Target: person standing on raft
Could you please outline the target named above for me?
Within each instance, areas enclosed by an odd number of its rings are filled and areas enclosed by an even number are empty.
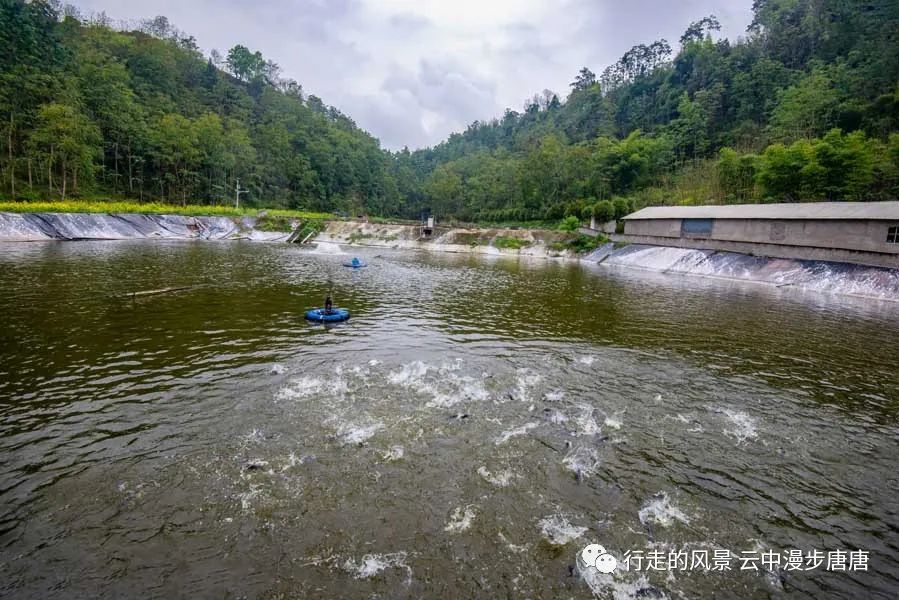
[[[324,315],[331,315],[333,312],[332,308],[333,304],[332,299],[330,293],[326,297],[324,305]]]

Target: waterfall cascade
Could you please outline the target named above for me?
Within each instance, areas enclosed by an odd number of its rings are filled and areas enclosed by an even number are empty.
[[[842,263],[759,257],[731,252],[642,245],[631,245],[614,251],[601,263],[605,265],[638,268],[654,271],[752,281],[781,286],[791,286],[824,292],[864,296],[899,301],[899,270]]]

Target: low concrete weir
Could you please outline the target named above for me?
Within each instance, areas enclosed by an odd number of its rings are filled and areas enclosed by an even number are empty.
[[[651,271],[748,281],[807,290],[899,301],[899,269],[797,258],[773,258],[720,250],[634,244],[618,248],[609,243],[580,258],[583,262],[598,263],[604,266],[642,269]],[[0,213],[0,242],[67,240],[122,240],[129,239],[196,240],[242,240],[287,242],[293,232],[271,232],[255,229],[257,218],[213,216],[198,217],[173,215],[59,213]],[[340,252],[340,245],[356,245],[400,249],[417,249],[429,251],[548,258],[577,258],[568,251],[552,251],[549,246],[560,237],[558,232],[502,229],[444,229],[431,238],[421,239],[418,227],[388,224],[365,224],[335,221],[328,224],[316,240],[326,253]],[[496,248],[492,243],[499,238],[518,239],[526,243],[520,248]]]
[[[844,263],[765,257],[729,252],[659,246],[629,245],[612,252],[602,261],[602,265],[643,269],[651,271],[749,281],[779,286],[788,286],[815,291],[868,297],[895,301],[899,301],[899,270]]]
[[[244,239],[259,241],[285,241],[291,232],[268,232],[255,229],[256,219],[252,217],[196,216],[141,214],[73,213],[12,213],[0,212],[0,241],[94,240],[151,239],[203,239],[207,240]]]

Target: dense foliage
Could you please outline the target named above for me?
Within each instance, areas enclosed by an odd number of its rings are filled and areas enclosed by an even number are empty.
[[[242,45],[205,59],[192,39],[158,16],[129,31],[115,31],[103,17],[84,19],[48,0],[0,0],[0,120],[2,196],[17,199],[116,198],[186,204],[233,204],[238,179],[248,205],[414,217],[425,209],[462,220],[501,221],[557,220],[567,216],[608,220],[644,204],[893,199],[899,197],[899,3],[893,0],[754,0],[754,19],[745,38],[735,43],[715,37],[720,25],[713,16],[688,25],[676,54],[667,40],[637,45],[598,75],[584,67],[576,76],[566,99],[548,90],[527,101],[522,112],[508,110],[501,118],[473,124],[432,149],[389,153],[349,118],[280,75],[278,65]]]
[[[43,199],[102,194],[148,201],[209,204],[234,202],[237,179],[247,192],[240,199],[256,205],[323,210],[384,210],[398,196],[389,173],[391,158],[370,135],[359,129],[352,120],[312,95],[306,97],[298,83],[280,78],[277,65],[240,45],[232,49],[225,60],[218,56],[203,58],[193,40],[175,29],[162,17],[143,23],[137,31],[117,32],[102,18],[85,20],[46,1],[0,0],[0,117],[2,121],[4,192],[7,197]]]
[[[666,40],[635,46],[598,76],[586,67],[580,70],[565,101],[548,90],[526,102],[522,113],[508,109],[502,118],[476,123],[434,148],[397,156],[401,168],[418,176],[401,180],[400,187],[412,207],[424,199],[438,212],[476,220],[556,219],[565,215],[608,217],[644,204],[899,199],[899,3],[894,0],[754,0],[754,19],[745,38],[735,43],[714,37],[720,27],[713,15],[690,24],[682,37],[676,56]]]

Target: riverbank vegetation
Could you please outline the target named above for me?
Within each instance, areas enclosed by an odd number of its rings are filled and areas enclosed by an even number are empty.
[[[433,148],[389,153],[347,116],[281,74],[277,64],[242,45],[204,57],[193,38],[160,17],[117,29],[103,14],[86,17],[46,0],[0,2],[0,193],[6,199],[29,200],[95,198],[178,205],[188,214],[228,214],[238,188],[245,206],[414,219],[427,210],[440,219],[484,223],[556,223],[565,218],[610,220],[645,205],[830,200],[899,199],[899,4],[892,0],[756,0],[746,36],[734,42],[720,37],[718,21],[711,15],[689,25],[676,45],[664,39],[636,45],[597,74],[586,66],[575,76],[566,95],[546,90],[498,118],[477,122]]]
[[[67,200],[69,201],[42,201],[24,202],[0,201],[0,212],[79,213],[149,214],[199,216],[255,217],[262,218],[267,217],[271,220],[296,218],[305,221],[318,221],[334,218],[332,214],[285,209],[236,208],[228,206],[212,206],[195,204],[182,206],[157,203],[145,203],[101,200],[93,201]]]

